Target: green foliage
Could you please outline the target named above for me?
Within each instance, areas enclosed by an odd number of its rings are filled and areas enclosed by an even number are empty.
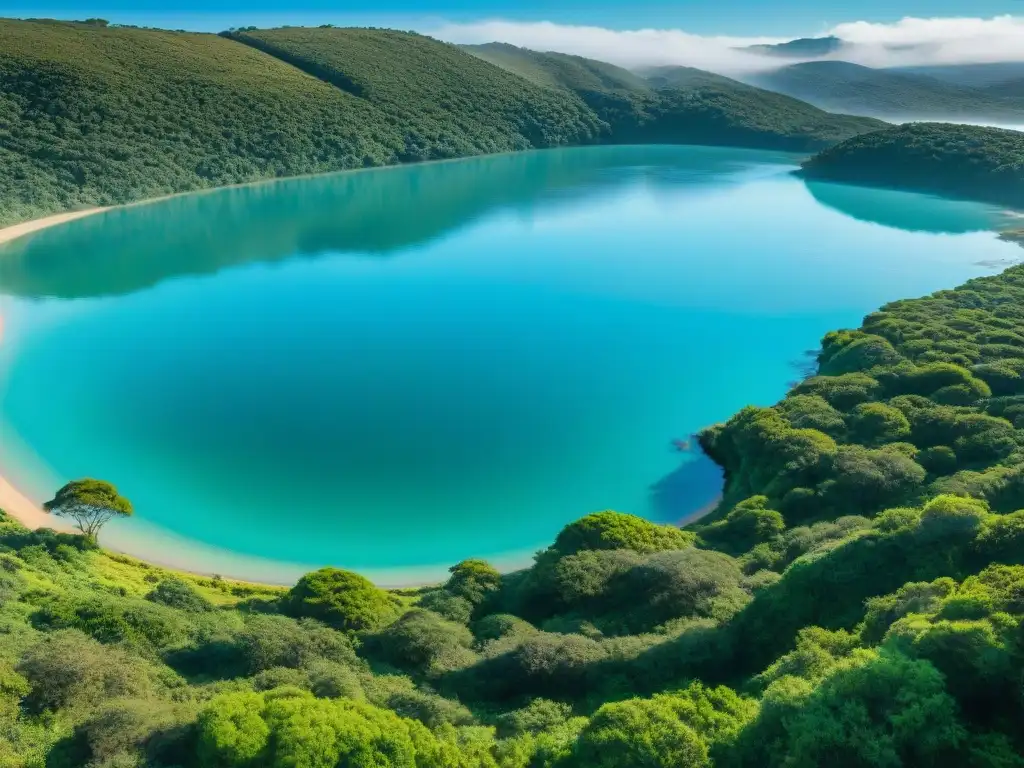
[[[28,683],[30,690],[24,701],[31,711],[57,710],[75,706],[92,707],[115,697],[139,695],[147,691],[151,684],[145,664],[116,648],[105,648],[94,640],[75,630],[64,630],[49,634],[27,650],[15,669]]]
[[[365,641],[368,652],[397,667],[431,676],[436,676],[471,664],[476,658],[470,649],[473,643],[473,634],[463,625],[448,621],[428,610],[412,609],[381,632]]]
[[[853,409],[849,417],[850,436],[852,440],[865,445],[877,445],[899,441],[908,438],[911,432],[910,422],[900,410],[878,402],[860,404]]]
[[[825,335],[822,344],[822,350],[818,358],[819,369],[822,374],[832,376],[867,371],[877,366],[891,367],[903,359],[889,341],[881,336],[873,336],[857,331],[837,331]]]
[[[803,172],[806,177],[895,187],[958,196],[1016,206],[1024,202],[1024,183],[1021,172],[1024,167],[1024,137],[1017,131],[975,126],[934,123],[912,123],[860,135],[823,151],[804,164]]]
[[[738,765],[773,765],[816,766],[828,763],[835,755],[842,755],[844,764],[854,766],[905,766],[938,765],[961,745],[965,731],[957,720],[955,701],[944,691],[942,675],[928,662],[908,659],[900,654],[881,654],[871,651],[860,651],[838,663],[819,685],[813,687],[799,678],[782,677],[766,691],[760,714],[741,738]]]
[[[684,67],[662,67],[646,78],[604,62],[553,52],[542,53],[499,43],[464,47],[470,53],[544,87],[578,97],[609,127],[613,141],[621,143],[672,143],[721,144],[801,151],[833,143],[848,135],[878,129],[885,125],[875,120],[826,113],[794,99],[747,85],[720,75]]]
[[[571,763],[582,768],[617,768],[621,766],[649,766],[653,768],[703,768],[710,765],[706,744],[694,730],[681,721],[667,700],[656,698],[651,700],[635,700],[606,704],[598,710],[579,736]]]
[[[398,602],[394,597],[374,586],[370,581],[355,573],[334,568],[324,568],[304,575],[288,594],[283,607],[292,616],[314,618],[340,630],[351,631],[375,629],[393,619],[397,614]]]
[[[76,528],[82,532],[86,538],[95,541],[101,528],[108,522],[116,517],[124,518],[133,515],[133,509],[130,501],[119,495],[116,488],[108,482],[88,478],[69,482],[59,489],[54,498],[44,503],[45,511],[60,517],[67,517],[74,521]]]
[[[689,89],[669,89],[662,95],[626,72],[631,90],[600,93],[557,86],[495,66],[463,50],[418,34],[379,29],[289,28],[266,30],[247,27],[217,36],[86,23],[0,20],[0,117],[0,226],[55,212],[122,203],[174,193],[263,179],[406,162],[599,142],[706,143],[803,150],[817,149],[881,125],[875,120],[828,114],[803,103],[722,78]],[[585,66],[606,73],[618,68],[592,61]]]
[[[701,537],[714,543],[717,548],[734,553],[746,552],[758,544],[771,541],[785,530],[785,521],[779,512],[767,508],[768,500],[766,496],[755,496],[741,502],[734,507],[723,520],[700,530]]]
[[[212,603],[197,592],[194,587],[184,580],[174,577],[162,579],[157,585],[146,597],[146,599],[172,607],[188,611],[200,612],[212,610]]]
[[[295,689],[283,688],[265,693],[234,693],[216,697],[199,716],[197,725],[201,760],[205,766],[275,766],[282,765],[330,768],[341,765],[357,768],[414,768],[445,765],[437,760],[442,750],[437,738],[422,726],[385,710],[352,701],[319,699]]]
[[[637,516],[608,511],[588,515],[566,526],[557,536],[552,548],[562,555],[569,555],[585,550],[629,549],[642,554],[683,548],[691,545],[694,539],[693,535],[671,526],[657,525]]]
[[[469,559],[461,562],[449,569],[451,576],[445,586],[446,590],[453,595],[465,599],[475,606],[479,605],[491,594],[499,589],[501,585],[501,575],[496,569],[484,560],[476,559]]]

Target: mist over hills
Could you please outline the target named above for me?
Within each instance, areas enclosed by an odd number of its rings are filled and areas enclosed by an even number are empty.
[[[784,58],[803,59],[824,57],[836,52],[844,46],[844,41],[834,36],[817,38],[800,38],[782,43],[745,46],[743,50],[763,55]]]
[[[845,61],[826,60],[796,63],[773,70],[749,75],[748,81],[761,87],[801,99],[824,109],[898,120],[929,119],[968,119],[976,121],[1024,122],[1024,99],[1012,94],[1012,79],[998,87],[964,84],[977,69],[952,67],[899,70],[874,69]],[[1013,68],[1005,67],[1001,71],[1012,74]],[[976,82],[982,81],[981,74],[975,74]]]

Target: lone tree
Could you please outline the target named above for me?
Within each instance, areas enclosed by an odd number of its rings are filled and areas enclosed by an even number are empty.
[[[131,502],[120,495],[111,483],[88,478],[69,482],[58,490],[54,498],[44,504],[44,508],[54,515],[72,519],[77,527],[90,541],[95,542],[102,527],[114,517],[129,517],[134,513]]]

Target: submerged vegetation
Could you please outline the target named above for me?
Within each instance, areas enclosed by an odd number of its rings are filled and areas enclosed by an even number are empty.
[[[941,194],[1017,207],[1024,206],[1024,133],[1006,129],[939,123],[916,123],[897,126],[855,137],[823,151],[803,164],[802,174],[807,178],[874,185]]]
[[[1021,266],[925,298],[895,302],[868,316],[860,328],[826,335],[814,371],[773,408],[748,408],[699,435],[702,446],[726,471],[725,497],[714,513],[683,530],[612,511],[593,513],[565,527],[528,569],[503,575],[481,559],[459,562],[444,585],[389,592],[350,572],[328,567],[308,574],[289,590],[179,574],[102,551],[89,537],[27,530],[8,518],[0,522],[0,766],[338,766],[430,768],[681,768],[687,766],[1024,766],[1022,663],[1024,652],[1024,276]]]
[[[551,86],[487,62],[463,50],[418,34],[372,29],[295,28],[235,31],[217,35],[119,27],[94,23],[0,20],[0,226],[55,212],[122,203],[186,191],[271,178],[479,154],[594,143],[721,143],[780,149],[814,150],[882,125],[874,120],[829,114],[797,101],[736,83],[729,88],[679,87],[653,91],[633,77],[636,90],[596,92]]]

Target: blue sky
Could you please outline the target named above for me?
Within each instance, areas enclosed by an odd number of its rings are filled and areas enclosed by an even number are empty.
[[[498,18],[522,21],[550,21],[562,24],[595,25],[614,29],[679,28],[698,34],[792,36],[815,35],[838,23],[856,21],[892,22],[906,16],[932,17],[949,16],[988,17],[1001,14],[1024,14],[1024,0],[805,0],[545,0],[367,0],[355,3],[336,0],[182,0],[170,3],[165,0],[97,0],[70,2],[66,0],[0,0],[0,15],[69,18],[99,16],[123,23],[214,31],[232,26],[328,23],[426,28],[443,21],[466,22]]]

